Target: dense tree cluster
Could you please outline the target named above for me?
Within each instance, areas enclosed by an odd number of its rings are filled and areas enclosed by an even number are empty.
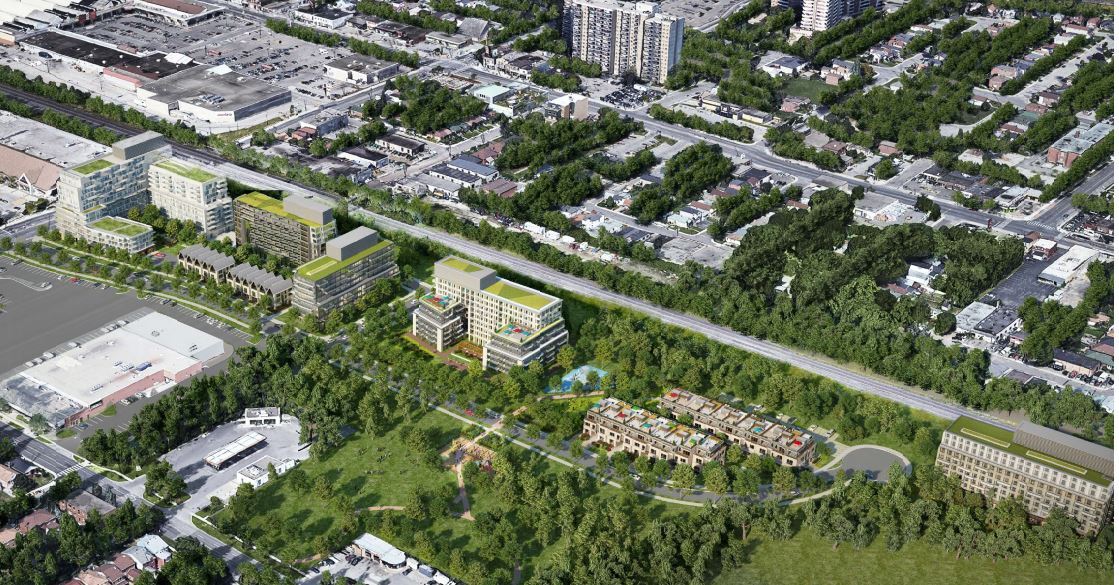
[[[715,207],[718,217],[708,226],[708,233],[716,238],[720,238],[726,233],[735,231],[742,227],[772,211],[789,200],[800,198],[801,189],[796,186],[791,186],[783,193],[776,187],[771,188],[768,192],[755,192],[749,188],[745,188],[738,194],[717,199]]]
[[[513,50],[528,53],[541,50],[557,54],[566,54],[567,48],[566,44],[560,35],[558,29],[551,27],[545,27],[541,32],[531,35],[526,35],[519,38],[513,43]]]
[[[133,540],[156,529],[164,517],[158,510],[144,506],[137,507],[129,500],[122,501],[113,513],[103,517],[96,509],[89,513],[84,525],[79,525],[70,514],[60,514],[58,529],[47,532],[32,530],[25,534],[17,534],[11,547],[0,547],[0,585],[50,585],[57,583],[93,562],[104,560]]]
[[[832,152],[813,148],[805,144],[803,135],[789,129],[771,128],[765,133],[765,139],[772,145],[772,149],[775,154],[788,158],[809,162],[822,169],[836,171],[844,169],[845,165],[839,155]]]
[[[482,5],[466,5],[448,0],[434,0],[431,7],[436,10],[449,12],[462,16],[472,17],[497,22],[502,25],[501,29],[490,31],[487,40],[494,44],[502,44],[518,36],[517,43],[525,37],[520,36],[533,31],[550,22],[554,22],[559,18],[561,4],[552,0],[494,0],[488,4],[497,7],[497,9]],[[558,31],[550,26],[544,26],[543,30],[536,36],[536,43],[530,41],[528,46],[519,47],[514,43],[515,50],[529,52],[542,49],[557,53],[563,53],[566,49],[561,41],[557,45]]]
[[[536,170],[546,164],[559,165],[574,161],[591,151],[619,141],[643,128],[643,124],[609,109],[600,109],[595,120],[562,119],[549,124],[539,112],[506,123],[506,131],[515,137],[508,141],[494,164],[500,169],[507,170],[526,168]]]
[[[577,75],[560,71],[546,72],[538,70],[533,70],[531,77],[532,82],[538,85],[571,93],[578,91],[582,87],[581,80]]]
[[[264,23],[271,31],[299,39],[310,43],[334,47],[344,46],[356,53],[372,57],[396,62],[411,67],[417,67],[419,63],[419,55],[413,52],[393,50],[385,48],[374,42],[366,41],[352,37],[347,37],[306,26],[294,24],[281,19],[269,19]]]
[[[450,34],[457,32],[457,25],[452,21],[444,20],[436,15],[424,11],[414,14],[407,11],[397,11],[391,4],[377,0],[361,0],[355,5],[355,9],[358,13],[426,29]]]
[[[149,204],[130,208],[127,213],[128,219],[146,224],[152,227],[157,236],[157,245],[176,244],[192,244],[198,242],[201,235],[199,225],[192,221],[170,218],[156,205]]]
[[[1071,196],[1071,202],[1073,206],[1087,212],[1110,216],[1114,215],[1114,205],[1111,198],[1103,195],[1092,195],[1081,193],[1076,193]]]
[[[648,223],[697,196],[707,189],[728,178],[733,170],[733,163],[723,155],[721,147],[705,142],[700,142],[684,149],[672,157],[665,166],[664,179],[660,184],[647,186],[637,191],[629,212],[642,223]]]
[[[743,142],[750,142],[753,138],[753,129],[746,125],[739,125],[729,121],[711,122],[698,115],[690,115],[678,110],[671,110],[659,104],[653,104],[647,112],[654,118],[661,121],[677,124],[695,130]]]
[[[1086,327],[1089,318],[1104,307],[1111,304],[1113,288],[1113,265],[1109,263],[1093,262],[1088,269],[1090,284],[1081,301],[1076,307],[1069,307],[1053,300],[1043,302],[1033,297],[1028,297],[1018,310],[1018,314],[1023,320],[1023,328],[1028,333],[1020,349],[1024,356],[1039,363],[1047,363],[1052,360],[1054,349],[1061,347],[1070,348],[1071,344],[1078,343]]]
[[[471,96],[452,90],[433,80],[421,80],[406,76],[398,76],[392,80],[391,84],[400,94],[401,103],[390,103],[383,108],[382,115],[387,118],[397,118],[405,127],[420,133],[426,133],[452,126],[482,114],[486,107],[485,102]]]
[[[470,205],[499,215],[533,222],[553,230],[566,231],[570,228],[570,222],[556,209],[562,205],[577,206],[587,199],[601,195],[603,186],[600,180],[580,164],[569,164],[540,175],[522,191],[509,198],[504,198],[494,194],[468,191],[462,195],[462,200]]]

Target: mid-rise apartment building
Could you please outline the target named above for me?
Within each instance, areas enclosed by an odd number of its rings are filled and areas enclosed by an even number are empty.
[[[413,334],[440,348],[453,344],[464,337],[483,348],[483,364],[487,368],[503,371],[537,361],[547,364],[553,360],[558,349],[567,343],[568,335],[562,320],[562,300],[498,277],[494,270],[450,255],[436,263],[434,269],[435,290],[431,298],[419,304],[413,315]],[[457,319],[465,318],[465,331]]]
[[[877,8],[878,0],[803,0],[800,28],[803,35],[826,30],[834,26],[844,19],[855,17],[869,8]]]
[[[228,196],[227,182],[224,178],[197,167],[174,159],[167,159],[154,163],[148,170],[149,188],[152,203],[166,212],[169,218],[191,221],[200,226],[202,233],[208,236],[215,236],[232,230],[232,202]]]
[[[613,0],[565,0],[563,19],[563,36],[573,56],[587,62],[599,64],[605,73],[616,76],[631,73],[654,83],[663,83],[672,67],[678,62],[683,44],[684,19],[661,13],[658,5],[645,2],[621,2]]]
[[[102,232],[93,235],[90,225],[102,219],[125,216],[130,208],[148,203],[148,169],[152,163],[168,156],[171,150],[161,135],[153,132],[147,132],[113,143],[111,154],[62,170],[58,180],[58,198],[55,218],[58,229],[63,233],[84,239],[101,241],[105,243],[129,241],[132,248],[137,244],[124,233]],[[126,233],[134,233],[136,229],[125,229]]]
[[[799,429],[752,413],[748,413],[717,401],[676,388],[659,398],[659,403],[676,417],[686,415],[691,417],[693,425],[708,432],[724,434],[730,442],[739,445],[750,454],[771,457],[780,465],[794,467],[808,467],[815,458],[815,443],[812,437]]]
[[[354,301],[370,291],[372,284],[377,280],[394,276],[399,272],[395,259],[395,247],[392,242],[382,239],[376,231],[362,226],[326,242],[326,254],[298,267],[293,278],[294,286],[292,294],[292,305],[303,312],[319,317],[334,309]]]
[[[1071,167],[1075,160],[1114,131],[1114,125],[1108,122],[1101,122],[1090,126],[1084,125],[1078,127],[1069,132],[1048,148],[1046,158],[1047,162],[1060,165],[1067,169]]]
[[[595,403],[588,411],[584,419],[583,434],[586,442],[602,444],[612,451],[620,450],[640,457],[666,460],[678,464],[698,467],[712,461],[721,461],[725,454],[726,445],[722,440],[689,426],[665,418],[612,397],[607,397]]]
[[[238,243],[247,243],[268,253],[286,258],[298,264],[303,264],[323,255],[326,242],[336,235],[336,225],[331,207],[309,197],[290,195],[281,201],[258,192],[253,192],[238,197],[233,204],[234,229]]]
[[[960,477],[962,489],[983,494],[995,501],[1013,497],[1021,498],[1028,513],[1036,519],[1045,519],[1055,508],[1062,508],[1072,517],[1078,520],[1082,533],[1095,533],[1110,518],[1114,479],[1113,450],[1051,429],[1024,422],[1012,431],[968,417],[960,417],[944,432],[936,461],[938,467],[948,475]]]

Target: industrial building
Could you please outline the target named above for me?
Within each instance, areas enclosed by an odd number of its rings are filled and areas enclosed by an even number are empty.
[[[1111,513],[1114,473],[1113,450],[1027,421],[1012,431],[968,417],[959,417],[943,434],[937,457],[936,464],[945,474],[959,478],[963,489],[982,494],[994,501],[1012,497],[1020,497],[1029,515],[1036,519],[1045,519],[1055,508],[1062,508],[1079,522],[1081,533],[1095,533],[1106,523]]]
[[[395,247],[390,241],[382,239],[376,231],[362,226],[327,242],[325,255],[296,268],[291,304],[302,312],[320,317],[332,310],[353,302],[370,291],[374,281],[394,276],[400,272],[395,262]]]
[[[671,69],[678,62],[683,45],[684,19],[661,13],[659,5],[645,2],[634,3],[611,0],[565,0],[562,21],[562,35],[573,56],[589,63],[599,64],[607,75],[618,76],[630,73],[654,83],[663,83]]]
[[[154,132],[146,132],[114,143],[110,154],[66,169],[60,174],[58,181],[58,200],[56,208],[56,225],[61,232],[76,237],[134,250],[145,249],[134,238],[143,238],[143,230],[122,218],[131,208],[148,203],[148,169],[152,163],[170,155],[170,147],[161,135]],[[97,222],[98,230],[90,229]]]
[[[676,464],[698,467],[712,461],[721,461],[725,454],[726,445],[722,440],[689,426],[664,418],[615,398],[607,397],[596,402],[587,412],[583,426],[583,438],[586,443],[603,445],[612,451],[621,451],[641,457],[666,460]]]
[[[229,197],[226,179],[194,165],[173,159],[167,159],[155,163],[148,169],[149,187],[152,203],[166,212],[170,218],[195,222],[204,234],[211,237],[230,231],[232,227],[232,202]]]
[[[331,207],[314,199],[304,196],[289,195],[281,201],[258,192],[254,192],[238,197],[233,203],[234,226],[237,242],[251,245],[271,254],[287,258],[293,262],[302,264],[319,257],[323,254],[326,241],[336,236],[336,225]]]
[[[211,67],[194,67],[141,86],[137,90],[138,102],[145,108],[161,116],[170,118],[177,111],[208,123],[228,125],[276,108],[288,106],[292,102],[291,89],[274,86],[266,82],[235,72],[228,66],[220,65]]]
[[[84,71],[103,74],[107,78],[134,87],[193,69],[195,65],[190,59],[178,54],[155,52],[143,55],[128,52],[120,48],[71,32],[48,30],[27,37],[20,42],[21,47],[30,52],[48,54],[52,58],[75,66]]]
[[[105,326],[93,338],[73,343],[69,349],[57,355],[49,353],[47,359],[26,369],[0,384],[0,395],[16,410],[26,416],[42,413],[55,428],[74,424],[92,416],[122,399],[141,393],[158,392],[202,372],[203,364],[224,355],[224,344],[220,339],[191,327],[160,313],[150,312],[130,322],[120,321]]]
[[[537,360],[547,366],[554,360],[556,352],[569,340],[563,321],[561,300],[498,277],[496,271],[453,256],[449,256],[434,264],[435,291],[419,304],[413,314],[413,335],[441,348],[452,345],[464,337],[483,348],[483,364],[485,368],[506,371],[513,367],[523,367]]]
[[[728,405],[676,388],[659,398],[659,404],[678,418],[685,415],[691,417],[693,425],[708,432],[724,434],[730,442],[739,445],[750,454],[773,458],[779,465],[794,467],[809,467],[815,456],[815,440],[803,431],[792,426],[734,408]]]

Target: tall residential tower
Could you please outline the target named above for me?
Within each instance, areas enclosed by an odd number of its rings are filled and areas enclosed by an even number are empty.
[[[573,56],[587,62],[599,64],[606,74],[616,76],[630,73],[654,83],[663,83],[671,69],[679,59],[683,43],[684,19],[660,13],[658,5],[644,2],[633,3],[610,0],[565,0],[563,19],[563,36]]]

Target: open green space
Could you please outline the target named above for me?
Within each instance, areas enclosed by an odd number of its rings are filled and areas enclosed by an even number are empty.
[[[254,499],[257,504],[244,532],[258,535],[257,541],[265,541],[275,521],[288,528],[291,537],[269,551],[284,559],[302,559],[314,554],[314,539],[339,526],[343,515],[376,506],[404,506],[409,493],[419,487],[432,488],[441,483],[453,485],[455,481],[452,472],[435,469],[421,461],[421,457],[406,446],[401,425],[381,437],[359,432],[336,449],[321,457],[309,459],[298,466],[312,487],[321,479],[329,485],[331,495],[343,495],[351,499],[354,510],[339,511],[330,499],[312,493],[301,493],[292,482],[290,473],[268,483],[260,489]],[[415,428],[433,429],[439,436],[438,443],[444,446],[460,434],[463,423],[438,412],[429,412],[414,424]],[[223,509],[213,520],[220,525],[220,518],[229,511]]]
[[[129,237],[133,237],[152,230],[148,226],[122,218],[112,217],[104,217],[90,224],[92,228]]]
[[[804,97],[809,99],[817,103],[821,94],[829,89],[829,86],[821,80],[817,79],[795,78],[788,81],[783,90],[787,95]]]
[[[91,174],[98,171],[112,166],[112,163],[103,159],[97,159],[78,166],[71,169],[75,172],[85,175]]]
[[[954,554],[921,542],[911,542],[898,552],[886,551],[882,538],[877,538],[868,548],[856,550],[845,544],[832,551],[832,544],[803,528],[789,541],[775,541],[759,536],[750,538],[751,550],[748,563],[740,568],[725,571],[714,581],[714,585],[739,585],[751,583],[766,583],[772,585],[798,585],[811,583],[821,585],[938,585],[942,584],[995,585],[1046,585],[1069,584],[1087,585],[1112,583],[1112,574],[1083,571],[1068,565],[1047,566],[1025,558],[995,561],[979,557],[955,559]]]

